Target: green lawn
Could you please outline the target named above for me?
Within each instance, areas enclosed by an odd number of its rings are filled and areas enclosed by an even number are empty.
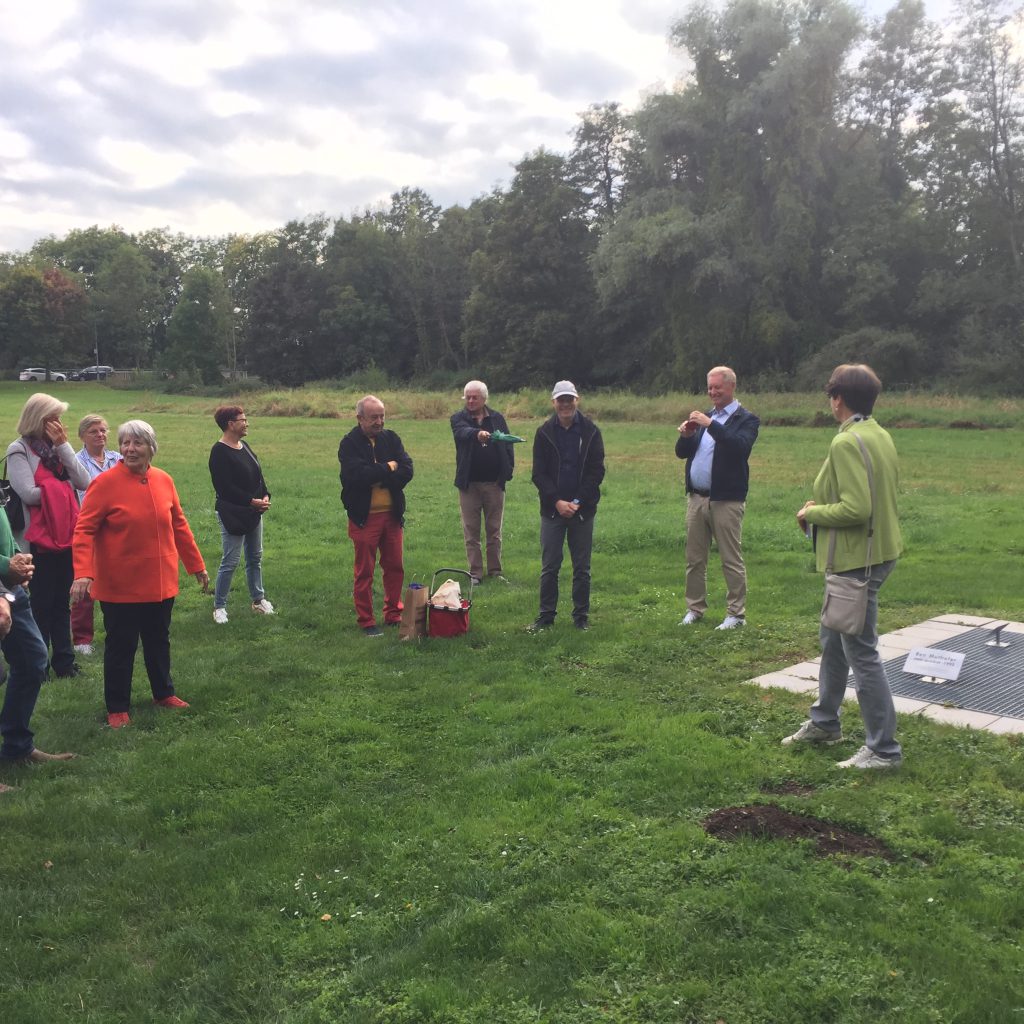
[[[33,722],[42,748],[78,750],[78,761],[4,774],[19,791],[0,797],[0,1022],[423,1022],[865,1022],[1007,1024],[1024,1016],[1023,758],[1021,741],[902,717],[903,770],[879,776],[841,773],[832,767],[863,739],[855,707],[847,719],[848,744],[828,751],[782,749],[778,741],[805,717],[806,699],[745,685],[750,677],[815,655],[821,582],[791,514],[808,494],[832,429],[766,426],[755,450],[744,537],[750,587],[747,629],[723,635],[712,630],[725,590],[713,555],[708,624],[682,631],[682,464],[673,457],[676,421],[601,421],[610,458],[595,540],[592,631],[580,635],[563,614],[554,630],[532,637],[539,570],[537,508],[525,444],[507,502],[504,584],[488,582],[477,591],[468,637],[411,644],[363,639],[351,608],[351,551],[338,498],[336,444],[353,422],[345,395],[342,419],[252,416],[250,436],[274,494],[265,532],[265,584],[279,616],[252,616],[239,569],[225,628],[212,624],[212,601],[186,579],[175,611],[172,645],[177,690],[193,707],[183,714],[151,711],[140,657],[133,727],[114,733],[104,726],[100,658],[88,659],[85,677],[46,685]],[[883,631],[952,610],[1022,619],[1024,432],[1018,414],[1005,430],[899,429],[906,556],[881,594]],[[72,425],[87,411],[150,419],[212,574],[220,557],[206,458],[216,436],[211,400],[122,391],[90,384],[63,386]],[[447,419],[391,419],[415,461],[406,536],[407,577],[426,581],[436,567],[464,564]],[[894,860],[818,858],[806,843],[712,840],[700,824],[716,808],[766,801],[879,837],[894,850]],[[10,437],[26,387],[0,384],[0,414]],[[509,417],[512,430],[531,438],[538,419]],[[766,795],[786,782],[809,787],[807,795]]]

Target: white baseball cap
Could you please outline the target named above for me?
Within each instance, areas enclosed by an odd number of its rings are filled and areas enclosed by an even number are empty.
[[[576,398],[580,397],[573,383],[568,380],[563,380],[556,383],[551,394],[552,399],[556,399],[560,396],[568,395]]]

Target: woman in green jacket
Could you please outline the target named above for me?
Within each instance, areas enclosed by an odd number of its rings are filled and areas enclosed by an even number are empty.
[[[899,766],[903,753],[895,738],[896,718],[892,695],[877,648],[877,594],[903,550],[896,505],[899,475],[897,454],[890,435],[870,417],[882,384],[870,367],[862,364],[844,364],[834,369],[826,389],[834,417],[840,425],[813,486],[813,497],[796,514],[801,527],[814,532],[817,568],[825,571],[834,534],[834,553],[829,571],[864,579],[870,563],[867,613],[863,631],[853,636],[822,626],[818,700],[810,707],[810,719],[782,744],[807,743],[830,745],[842,741],[839,715],[851,670],[866,734],[864,746],[838,766],[861,769],[881,769]],[[873,503],[866,462],[858,438],[866,450],[872,465],[874,496]],[[873,519],[869,560],[869,522]]]

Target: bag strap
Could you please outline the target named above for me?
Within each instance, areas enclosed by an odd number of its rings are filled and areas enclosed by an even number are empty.
[[[869,575],[872,567],[873,521],[875,498],[872,461],[864,443],[857,433],[851,429],[850,432],[854,437],[860,449],[865,466],[867,475],[871,505],[868,523],[866,553],[866,571]],[[837,533],[836,528],[831,528],[826,565],[826,573],[832,573],[834,561]],[[836,501],[839,495],[835,495]]]

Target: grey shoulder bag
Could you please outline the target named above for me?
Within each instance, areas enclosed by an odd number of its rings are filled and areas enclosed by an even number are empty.
[[[864,630],[869,592],[868,586],[872,565],[873,515],[875,500],[872,462],[863,441],[854,433],[866,467],[871,503],[871,510],[868,523],[864,579],[833,573],[837,530],[831,528],[827,555],[824,598],[821,613],[821,625],[845,634],[858,635]]]

